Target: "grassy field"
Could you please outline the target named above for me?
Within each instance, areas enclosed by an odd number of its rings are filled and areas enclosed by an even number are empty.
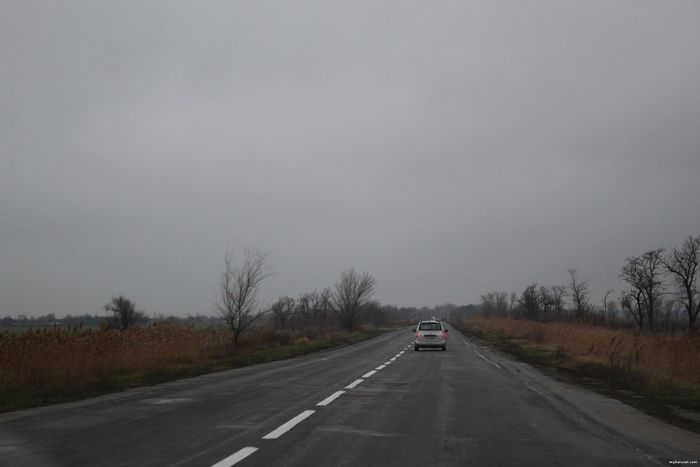
[[[562,322],[542,322],[491,317],[479,317],[454,324],[461,330],[486,340],[525,361],[556,370],[559,375],[625,401],[647,412],[667,419],[681,426],[700,432],[700,334],[683,331],[673,332],[642,333],[637,330],[615,329]]]
[[[71,400],[148,384],[270,361],[284,359],[322,349],[356,342],[377,335],[378,331],[360,331],[349,333],[340,331],[278,332],[267,330],[251,330],[242,335],[238,352],[232,353],[230,335],[222,328],[199,329],[166,324],[130,329],[126,331],[89,329],[57,329],[31,330],[20,334],[0,333],[0,411]]]

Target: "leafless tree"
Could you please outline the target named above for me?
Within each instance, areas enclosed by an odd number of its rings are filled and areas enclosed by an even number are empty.
[[[533,283],[526,287],[521,296],[519,304],[523,314],[526,319],[537,320],[539,315],[540,307],[539,294],[537,290],[537,283]]]
[[[628,292],[623,293],[620,298],[620,305],[623,310],[624,311],[635,320],[635,322],[639,325],[640,329],[644,329],[644,325],[645,311],[643,303],[641,291],[635,289]]]
[[[270,313],[272,324],[275,329],[282,330],[286,329],[291,316],[295,307],[295,302],[293,298],[289,297],[280,297],[270,308]]]
[[[266,262],[267,254],[255,249],[245,249],[242,265],[235,267],[231,253],[227,253],[225,257],[225,266],[219,285],[219,297],[216,306],[219,313],[228,326],[232,334],[234,350],[237,350],[240,335],[258,317],[258,294],[263,281],[272,274]]]
[[[125,330],[141,321],[145,321],[145,316],[143,312],[136,310],[135,304],[125,297],[121,295],[112,298],[110,303],[106,304],[104,308],[107,311],[113,313],[112,321],[107,325],[111,328],[117,328]]]
[[[315,290],[307,295],[307,297],[312,318],[312,322],[316,325],[324,326],[327,322],[327,315],[331,308],[331,303],[330,299],[332,294],[330,288],[326,288],[319,292]]]
[[[552,291],[548,288],[542,285],[539,290],[539,295],[538,297],[543,320],[547,320],[549,316],[549,313],[553,308],[555,304]]]
[[[697,318],[700,311],[700,302],[697,284],[696,275],[698,264],[698,253],[700,249],[700,236],[695,237],[688,237],[681,248],[674,248],[668,257],[662,258],[663,264],[670,274],[671,273],[675,283],[680,293],[680,300],[687,314],[689,329],[694,329]]]
[[[330,288],[326,287],[317,296],[318,300],[315,304],[315,313],[318,319],[322,325],[326,325],[328,321],[328,314],[332,309],[332,300],[333,294]]]
[[[518,297],[516,293],[512,291],[509,295],[508,300],[508,312],[509,316],[513,316],[513,315],[518,303]]]
[[[555,314],[557,315],[557,319],[561,319],[562,313],[564,309],[565,303],[565,299],[567,295],[567,287],[563,285],[556,285],[551,287],[551,296]]]
[[[505,316],[508,309],[508,295],[506,292],[494,291],[481,296],[481,311],[486,315],[495,314]],[[448,316],[448,313],[444,314]]]
[[[632,313],[641,328],[645,319],[650,328],[654,328],[657,307],[663,294],[663,284],[660,279],[663,249],[649,250],[640,257],[627,257],[627,265],[623,267],[620,278],[631,287],[630,293],[623,297],[624,303],[623,308]]]
[[[607,319],[608,317],[608,297],[615,291],[612,289],[608,289],[605,293],[603,299],[603,317]]]
[[[312,316],[313,312],[312,305],[313,297],[312,293],[304,293],[306,294],[301,294],[297,300],[296,313],[298,318],[300,322],[300,326],[303,327],[308,326],[312,321]]]
[[[580,278],[576,269],[569,269],[570,281],[569,287],[571,291],[571,295],[574,307],[575,316],[579,319],[583,319],[590,309],[588,298],[590,294],[589,289],[589,284],[587,280]]]
[[[373,295],[376,282],[374,278],[368,273],[359,274],[352,269],[341,272],[341,278],[335,285],[335,290],[332,296],[332,302],[333,310],[336,314],[342,326],[348,330],[352,330],[357,326],[359,317],[363,307],[369,304]]]

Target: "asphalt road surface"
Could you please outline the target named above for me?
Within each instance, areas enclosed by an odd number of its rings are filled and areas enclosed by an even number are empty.
[[[432,350],[413,351],[411,330],[392,332],[369,341],[300,358],[218,373],[84,401],[0,415],[0,466],[231,466],[583,466],[688,465],[700,461],[700,436],[662,423],[620,402],[553,380],[527,365],[476,343],[450,328],[448,351]]]

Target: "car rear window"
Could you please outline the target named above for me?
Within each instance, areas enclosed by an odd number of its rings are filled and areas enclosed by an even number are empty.
[[[422,331],[441,331],[442,329],[441,324],[439,323],[433,323],[427,322],[429,323],[420,323],[419,326],[419,330]]]

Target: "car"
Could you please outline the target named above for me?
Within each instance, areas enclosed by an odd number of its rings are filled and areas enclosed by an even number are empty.
[[[446,351],[447,341],[447,330],[440,320],[428,320],[419,322],[415,331],[414,350],[418,351],[422,348],[440,348],[444,351]]]

